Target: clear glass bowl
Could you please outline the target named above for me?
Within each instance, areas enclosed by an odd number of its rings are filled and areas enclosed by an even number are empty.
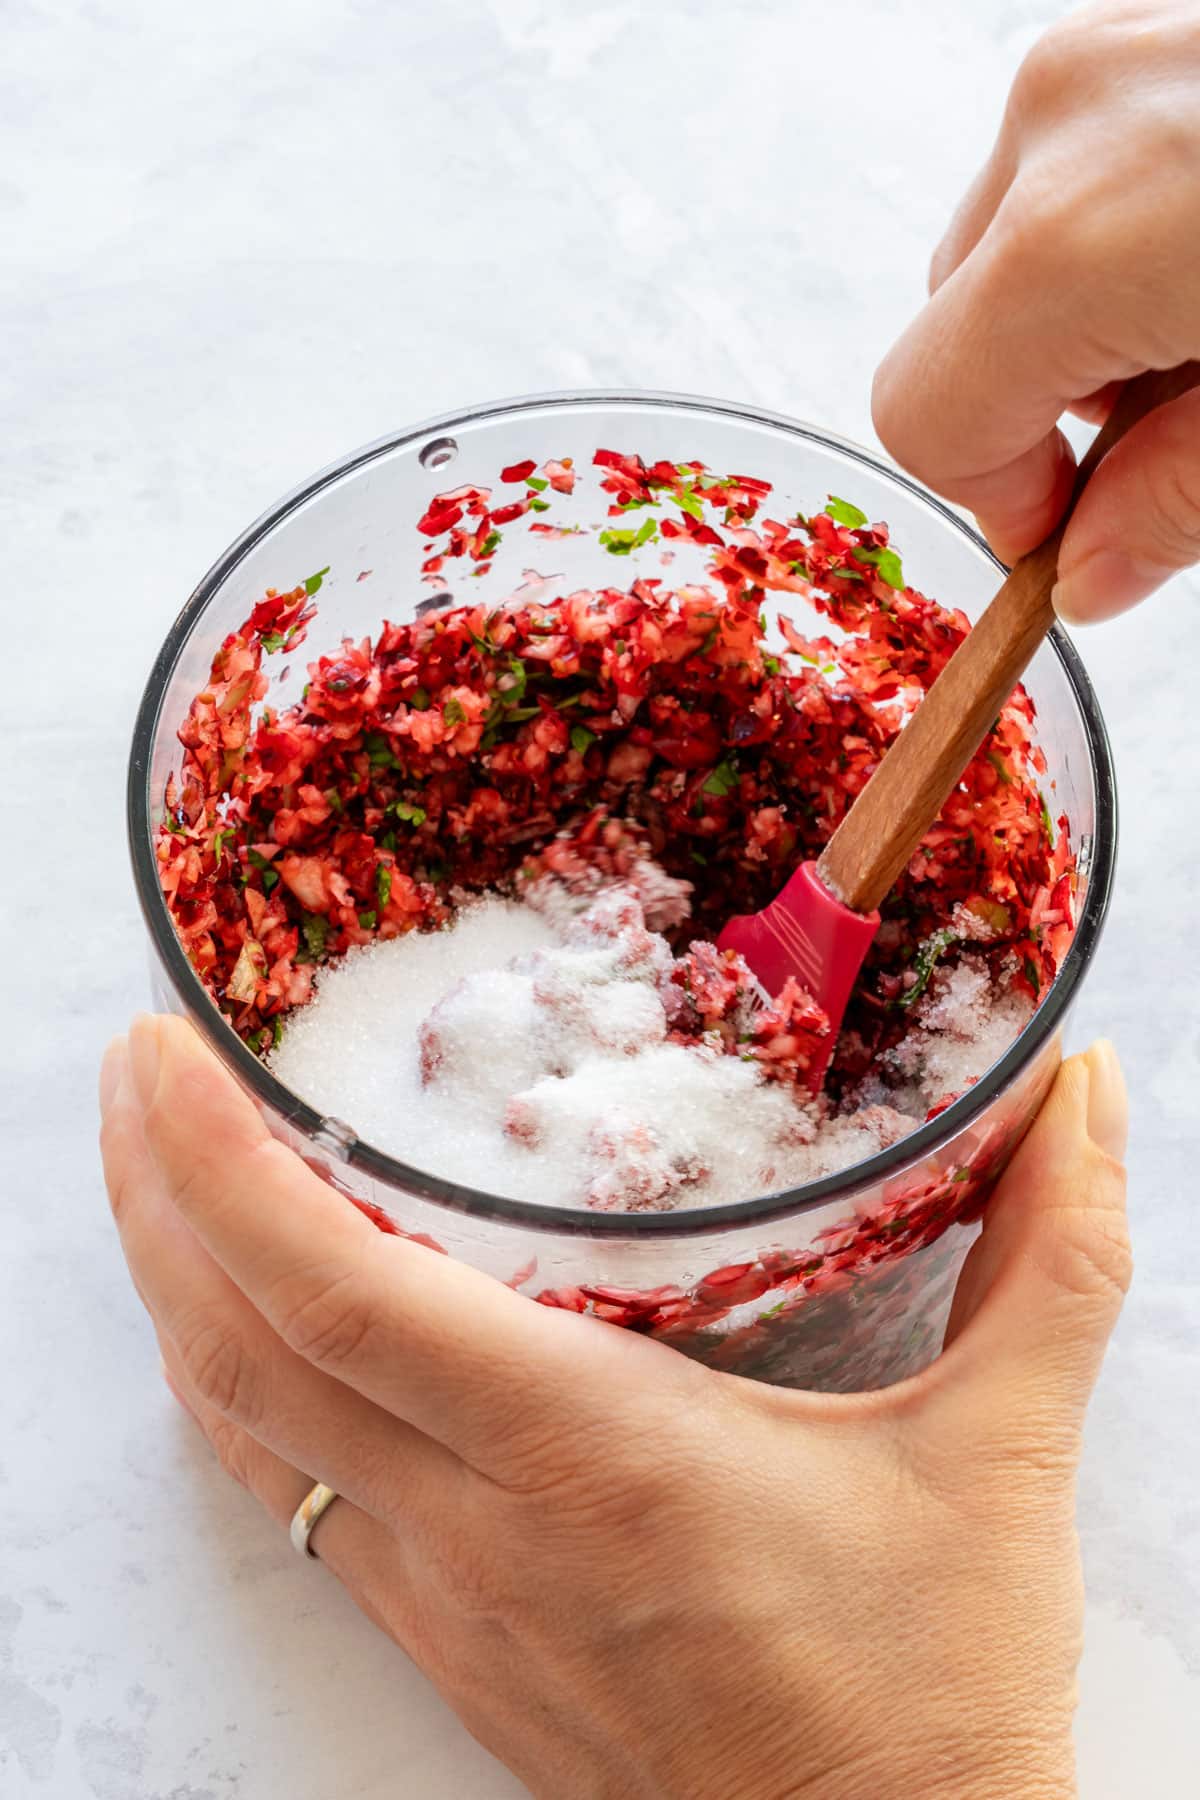
[[[1080,872],[1078,929],[1056,979],[1023,1034],[981,1080],[939,1116],[888,1150],[817,1183],[732,1204],[670,1213],[614,1214],[532,1204],[455,1185],[385,1154],[357,1136],[352,1122],[323,1117],[283,1086],[242,1043],[207,997],[180,946],[160,892],[152,846],[168,774],[179,764],[176,732],[222,638],[241,623],[266,587],[287,588],[328,564],[309,646],[288,661],[272,656],[272,701],[286,705],[302,684],[304,661],[346,637],[375,633],[383,617],[402,622],[432,598],[418,576],[423,544],[413,527],[434,494],[467,481],[490,486],[504,465],[572,456],[582,476],[576,512],[584,524],[602,523],[603,501],[589,475],[599,446],[762,477],[774,485],[771,516],[815,508],[833,491],[889,524],[913,585],[976,617],[996,589],[1002,567],[956,513],[874,455],[803,424],[731,404],[660,394],[582,393],[495,403],[428,422],[359,450],[300,486],[256,522],[210,569],[171,628],[150,677],[136,722],[128,783],[128,819],[135,879],[153,950],[153,980],[159,1004],[186,1015],[258,1102],[273,1130],[384,1228],[422,1238],[539,1298],[652,1334],[710,1365],[779,1384],[844,1392],[887,1384],[919,1370],[939,1351],[955,1279],[996,1176],[1038,1109],[1059,1061],[1058,1032],[1097,944],[1109,897],[1116,841],[1115,793],[1108,743],[1094,694],[1070,642],[1056,630],[1027,673],[1056,814],[1066,812]],[[525,559],[564,577],[563,591],[610,582],[614,568],[592,532],[534,551],[534,539],[513,532],[484,579],[450,575],[445,591],[473,602],[510,594]],[[693,575],[684,545],[670,581]],[[638,552],[620,577],[638,572]]]

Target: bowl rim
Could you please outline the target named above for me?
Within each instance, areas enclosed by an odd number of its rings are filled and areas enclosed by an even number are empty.
[[[152,838],[151,759],[166,691],[188,637],[217,591],[245,556],[288,516],[325,489],[366,464],[430,436],[502,416],[551,407],[638,407],[690,411],[769,428],[844,454],[926,504],[989,560],[1001,576],[1007,569],[963,516],[885,457],[823,428],[756,406],[667,391],[603,388],[545,392],[457,408],[380,437],[325,466],[268,507],[209,568],[175,618],[151,667],[135,719],[127,778],[126,821],[135,888],[153,948],[191,1023],[250,1093],[320,1150],[403,1195],[451,1211],[537,1231],[603,1239],[691,1238],[796,1216],[854,1196],[921,1163],[977,1120],[1033,1063],[1058,1030],[1096,950],[1109,908],[1116,859],[1117,797],[1111,748],[1099,704],[1078,653],[1059,625],[1047,638],[1067,680],[1082,719],[1097,806],[1087,890],[1074,937],[1050,989],[1017,1039],[978,1081],[941,1113],[889,1148],[817,1181],[746,1200],[668,1212],[599,1213],[583,1207],[547,1205],[466,1187],[405,1163],[363,1140],[344,1122],[324,1116],[280,1082],[244,1044],[203,988],[176,934],[161,892]]]

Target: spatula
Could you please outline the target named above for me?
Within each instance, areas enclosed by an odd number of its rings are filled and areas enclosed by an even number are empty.
[[[1126,382],[1109,417],[1080,464],[1067,512],[1053,534],[1016,564],[983,614],[944,668],[840,824],[818,860],[801,864],[773,902],[758,913],[731,918],[718,939],[719,948],[739,951],[768,994],[776,995],[794,975],[829,1016],[831,1029],[817,1063],[808,1070],[810,1085],[819,1090],[853,984],[880,922],[878,908],[934,821],[1055,619],[1050,599],[1065,525],[1088,480],[1109,449],[1146,413],[1200,383],[1200,363],[1192,362],[1164,372],[1152,371]]]

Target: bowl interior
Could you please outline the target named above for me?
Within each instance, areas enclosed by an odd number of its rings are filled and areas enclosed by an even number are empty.
[[[313,478],[253,525],[204,578],[171,630],[150,678],[136,728],[129,789],[131,845],[140,898],[157,953],[189,1014],[244,1082],[297,1128],[369,1168],[374,1178],[466,1210],[498,1211],[536,1225],[547,1215],[593,1232],[602,1216],[576,1209],[535,1207],[459,1187],[393,1159],[357,1138],[353,1121],[329,1121],[281,1085],[244,1046],[209,1002],[178,943],[158,887],[151,847],[167,777],[178,765],[177,727],[206,679],[214,650],[268,588],[285,590],[326,568],[308,641],[292,658],[269,658],[270,704],[287,705],[299,697],[307,662],[345,637],[375,635],[383,618],[402,623],[427,606],[502,601],[524,583],[549,579],[546,595],[656,575],[669,585],[704,579],[704,552],[684,540],[650,544],[617,561],[597,540],[608,503],[591,462],[597,448],[639,453],[645,460],[700,461],[719,474],[738,473],[772,482],[768,517],[815,511],[833,493],[888,524],[910,584],[976,618],[994,593],[1003,569],[962,518],[873,455],[804,425],[716,402],[665,395],[577,395],[506,402],[443,418],[367,447]],[[1046,797],[1052,816],[1067,815],[1080,870],[1078,931],[1053,986],[1020,1038],[980,1081],[940,1117],[880,1155],[805,1188],[719,1208],[695,1209],[707,1228],[755,1209],[796,1211],[917,1161],[976,1116],[1018,1074],[1054,1030],[1095,945],[1106,905],[1116,839],[1111,763],[1095,698],[1069,642],[1057,631],[1036,653],[1025,680],[1037,714],[1036,738],[1047,758]],[[530,535],[526,518],[504,533],[490,572],[477,579],[464,558],[432,582],[420,575],[426,544],[415,525],[435,494],[469,483],[496,488],[502,467],[571,457],[580,476],[573,496],[553,496],[552,524],[581,526],[578,536]],[[687,1229],[689,1214],[618,1216],[622,1229]],[[768,595],[767,615],[772,626],[780,603],[803,631],[815,618],[795,596]]]

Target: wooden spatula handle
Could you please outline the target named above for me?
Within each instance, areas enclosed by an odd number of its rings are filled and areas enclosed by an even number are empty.
[[[1066,515],[1051,536],[1017,563],[982,616],[940,674],[827,845],[818,863],[822,877],[835,896],[857,912],[870,912],[881,903],[939,813],[1055,619],[1049,598],[1055,580],[1058,552],[1068,518],[1099,461],[1130,428],[1155,407],[1200,383],[1200,363],[1192,362],[1164,372],[1152,371],[1127,381],[1110,416],[1082,459]]]

